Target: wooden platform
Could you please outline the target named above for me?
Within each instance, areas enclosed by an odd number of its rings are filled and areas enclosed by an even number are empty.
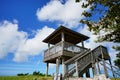
[[[60,42],[46,50],[44,53],[44,62],[52,63],[56,63],[56,58],[61,57],[61,58],[65,58],[65,61],[73,57],[78,54],[87,49],[88,48],[83,48],[83,47],[72,44],[68,42],[62,41]]]

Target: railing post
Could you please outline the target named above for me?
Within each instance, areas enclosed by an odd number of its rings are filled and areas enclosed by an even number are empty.
[[[47,55],[50,55],[50,43],[48,43],[48,50],[49,54]]]
[[[54,45],[54,50],[56,54],[56,45]]]
[[[60,40],[65,41],[64,37],[64,33],[62,31],[61,36],[62,39]]]
[[[82,46],[84,49],[84,41],[82,41]]]
[[[65,37],[63,32],[62,31],[61,35],[62,47],[62,52],[64,49],[64,45]]]

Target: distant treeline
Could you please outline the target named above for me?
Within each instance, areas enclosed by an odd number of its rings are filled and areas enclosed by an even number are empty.
[[[37,75],[38,77],[38,75],[41,76],[45,76],[45,74],[40,72],[41,71],[34,71],[32,74],[32,75]],[[31,74],[27,73],[18,73],[17,76],[24,76],[31,75]],[[50,76],[52,75],[47,75]]]

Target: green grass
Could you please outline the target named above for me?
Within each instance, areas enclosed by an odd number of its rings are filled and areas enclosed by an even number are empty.
[[[0,80],[53,80],[52,77],[48,77],[36,76],[0,76]]]
[[[35,76],[29,75],[31,76],[0,76],[0,80],[35,80],[35,79],[38,80],[53,80],[53,78],[51,77],[47,77],[39,76]],[[114,79],[115,78],[111,78],[111,80],[120,80],[120,78]],[[36,78],[37,78],[38,79],[36,79]]]

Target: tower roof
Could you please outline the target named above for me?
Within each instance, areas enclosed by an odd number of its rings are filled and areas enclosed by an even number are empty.
[[[58,28],[46,38],[43,40],[43,42],[53,44],[53,45],[61,41],[61,35],[62,31],[64,34],[64,38],[66,42],[69,42],[73,44],[77,44],[82,41],[89,39],[89,37],[82,34],[74,31],[63,26],[61,26]]]

